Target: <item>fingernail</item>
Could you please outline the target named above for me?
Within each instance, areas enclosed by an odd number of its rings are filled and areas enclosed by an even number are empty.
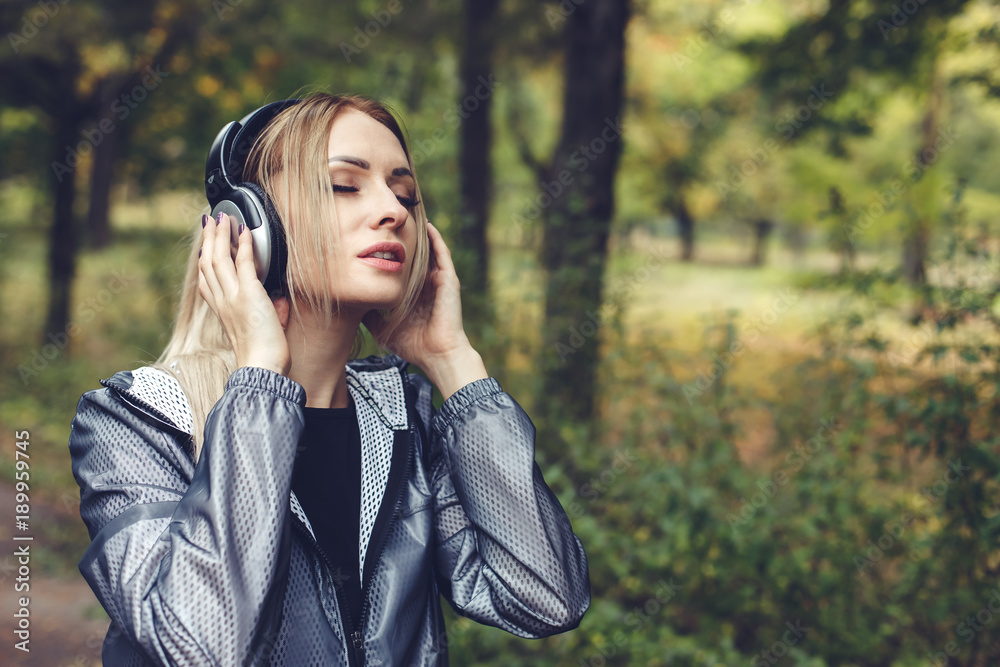
[[[198,254],[199,259],[202,253],[202,249],[200,247]]]
[[[220,211],[217,217],[217,221],[219,225],[220,223],[221,225],[222,221],[223,212]]]
[[[238,228],[238,235],[241,235],[245,226],[244,223],[240,223],[239,227]]]
[[[204,228],[206,225],[208,220],[208,216],[204,214],[202,216],[202,227]]]

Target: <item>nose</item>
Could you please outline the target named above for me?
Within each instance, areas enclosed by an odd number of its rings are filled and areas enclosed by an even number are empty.
[[[371,228],[376,229],[382,227],[387,227],[391,229],[395,229],[404,225],[409,218],[409,211],[399,200],[394,192],[387,185],[379,189],[377,213],[371,217]]]

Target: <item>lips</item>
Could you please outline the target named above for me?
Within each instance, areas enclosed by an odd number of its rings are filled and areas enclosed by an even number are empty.
[[[359,259],[376,268],[388,271],[397,271],[401,270],[405,262],[406,255],[404,246],[397,242],[380,242],[368,247],[358,255]]]

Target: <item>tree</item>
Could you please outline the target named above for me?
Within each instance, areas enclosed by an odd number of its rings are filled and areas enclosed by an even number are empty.
[[[819,17],[809,17],[794,26],[776,40],[761,39],[747,40],[741,48],[758,62],[758,81],[777,108],[797,104],[804,91],[819,83],[839,95],[849,90],[866,99],[868,104],[855,104],[841,114],[824,114],[804,128],[800,135],[823,128],[830,132],[831,152],[842,153],[845,136],[870,131],[872,115],[878,106],[879,93],[867,84],[877,78],[920,91],[935,90],[936,62],[948,21],[965,7],[967,0],[944,0],[934,3],[893,5],[889,9],[860,0],[831,2]],[[903,247],[903,263],[906,275],[914,284],[924,281],[929,232],[926,219],[918,218],[906,226]],[[939,123],[939,104],[931,91],[928,115],[924,123],[918,154],[924,154],[929,128]]]
[[[625,28],[629,17],[629,2],[622,0],[593,0],[574,6],[564,22],[564,81],[561,132],[543,183],[549,202],[544,212],[541,262],[546,272],[542,359],[543,385],[539,405],[545,437],[540,442],[558,442],[560,424],[587,423],[593,416],[598,355],[597,332],[601,317],[602,291],[610,227],[614,210],[614,180],[621,150]]]
[[[493,185],[493,173],[491,164],[492,130],[491,124],[493,61],[496,39],[496,16],[499,0],[465,0],[463,37],[460,71],[461,85],[459,103],[475,100],[477,109],[463,118],[460,129],[459,170],[461,200],[455,236],[457,270],[462,277],[466,318],[474,329],[485,330],[492,321],[489,293],[490,255],[488,245],[487,230]]]
[[[50,177],[54,205],[53,222],[50,229],[48,261],[50,296],[41,340],[48,344],[47,335],[67,330],[70,295],[80,237],[74,214],[79,167],[91,166],[91,220],[98,242],[106,242],[108,192],[115,156],[115,118],[119,106],[127,113],[137,102],[131,91],[142,91],[143,98],[160,80],[159,68],[177,52],[197,25],[197,11],[163,7],[169,3],[140,4],[120,2],[98,8],[90,5],[37,4],[20,16],[22,4],[8,3],[1,8],[5,25],[20,25],[20,32],[7,34],[12,53],[0,59],[0,84],[8,94],[5,105],[41,110],[52,126]]]

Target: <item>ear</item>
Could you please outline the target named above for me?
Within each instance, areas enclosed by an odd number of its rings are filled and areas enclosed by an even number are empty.
[[[283,329],[286,329],[288,324],[290,311],[289,299],[284,296],[271,299],[280,322]]]

